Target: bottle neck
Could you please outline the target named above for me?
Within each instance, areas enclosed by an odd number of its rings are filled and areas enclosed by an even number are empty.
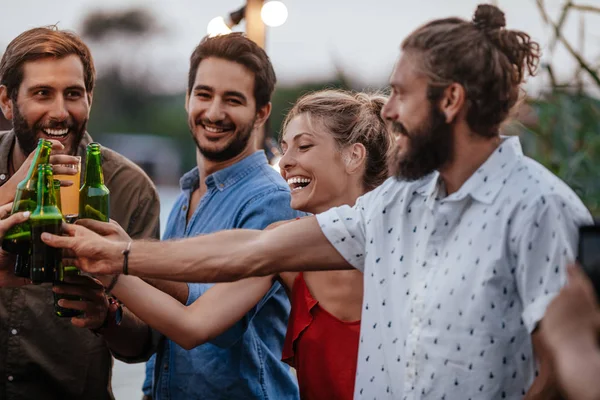
[[[51,171],[47,169],[45,170],[39,171],[38,177],[37,188],[37,201],[38,203],[37,208],[40,209],[50,206],[56,206],[56,200],[54,192],[53,179],[53,175]]]
[[[86,156],[86,166],[85,179],[84,184],[91,186],[95,186],[104,185],[101,156],[100,151],[94,151],[92,152],[88,152]]]
[[[38,179],[38,174],[39,166],[43,164],[48,164],[50,156],[51,150],[51,146],[47,146],[43,144],[39,144],[37,148],[31,165],[25,180],[34,180]]]

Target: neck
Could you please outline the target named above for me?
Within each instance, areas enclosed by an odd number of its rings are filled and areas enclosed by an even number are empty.
[[[11,173],[13,174],[22,166],[26,159],[28,155],[24,154],[21,148],[18,143],[18,139],[15,139],[11,153],[12,153],[11,159],[10,161],[12,170]]]
[[[336,207],[347,205],[353,208],[358,198],[368,192],[364,189],[362,183],[358,183],[350,186],[344,191],[344,195],[340,196],[333,200],[324,204],[318,206],[313,209],[305,211],[315,215],[322,213]]]
[[[200,181],[200,188],[202,189],[205,185],[204,180],[210,175],[233,165],[253,154],[257,150],[255,145],[253,144],[253,140],[249,140],[247,147],[238,155],[230,159],[222,161],[213,161],[206,158],[202,155],[198,149],[196,151],[196,157]]]
[[[459,190],[460,188],[476,171],[490,156],[501,143],[500,137],[486,138],[470,131],[455,133],[454,152],[452,161],[446,166],[440,169],[440,175],[444,181],[447,193],[449,195]]]

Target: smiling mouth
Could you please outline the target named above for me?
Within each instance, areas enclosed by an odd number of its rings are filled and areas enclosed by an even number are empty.
[[[199,126],[200,124],[204,130],[210,133],[215,134],[220,134],[231,131],[235,128],[232,126],[215,126],[207,125],[201,122],[199,122]]]
[[[70,130],[68,128],[58,129],[51,129],[45,128],[47,129],[42,129],[42,132],[48,136],[54,138],[63,138],[67,136],[68,135]]]
[[[294,178],[287,179],[287,182],[290,187],[291,191],[294,192],[301,190],[307,187],[312,182],[311,179],[302,177],[292,177]]]

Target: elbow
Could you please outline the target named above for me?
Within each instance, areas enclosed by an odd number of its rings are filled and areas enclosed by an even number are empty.
[[[172,340],[179,346],[188,351],[193,349],[207,342],[208,340],[205,336],[200,337],[198,334],[194,334],[190,333],[191,334],[184,335],[180,338],[177,338],[177,340]]]
[[[192,350],[198,346],[203,344],[210,340],[207,334],[201,327],[196,326],[192,325],[185,327],[181,327],[184,329],[180,329],[172,335],[165,335],[171,340],[181,347],[186,350]]]

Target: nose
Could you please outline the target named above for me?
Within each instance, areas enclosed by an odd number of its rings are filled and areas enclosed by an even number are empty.
[[[282,156],[279,161],[279,167],[282,172],[286,172],[290,169],[295,165],[296,165],[296,161],[292,154],[292,151],[287,150],[289,151],[284,152]]]
[[[220,121],[224,119],[225,115],[223,110],[221,101],[217,99],[213,99],[205,112],[205,116],[209,121],[214,122]]]
[[[51,119],[59,122],[63,121],[67,119],[69,115],[66,105],[65,99],[60,95],[55,97],[53,101],[50,109],[48,114]]]
[[[388,99],[384,105],[381,110],[381,115],[382,119],[388,121],[392,121],[397,119],[397,112],[395,112],[395,110],[392,98],[388,98]]]

